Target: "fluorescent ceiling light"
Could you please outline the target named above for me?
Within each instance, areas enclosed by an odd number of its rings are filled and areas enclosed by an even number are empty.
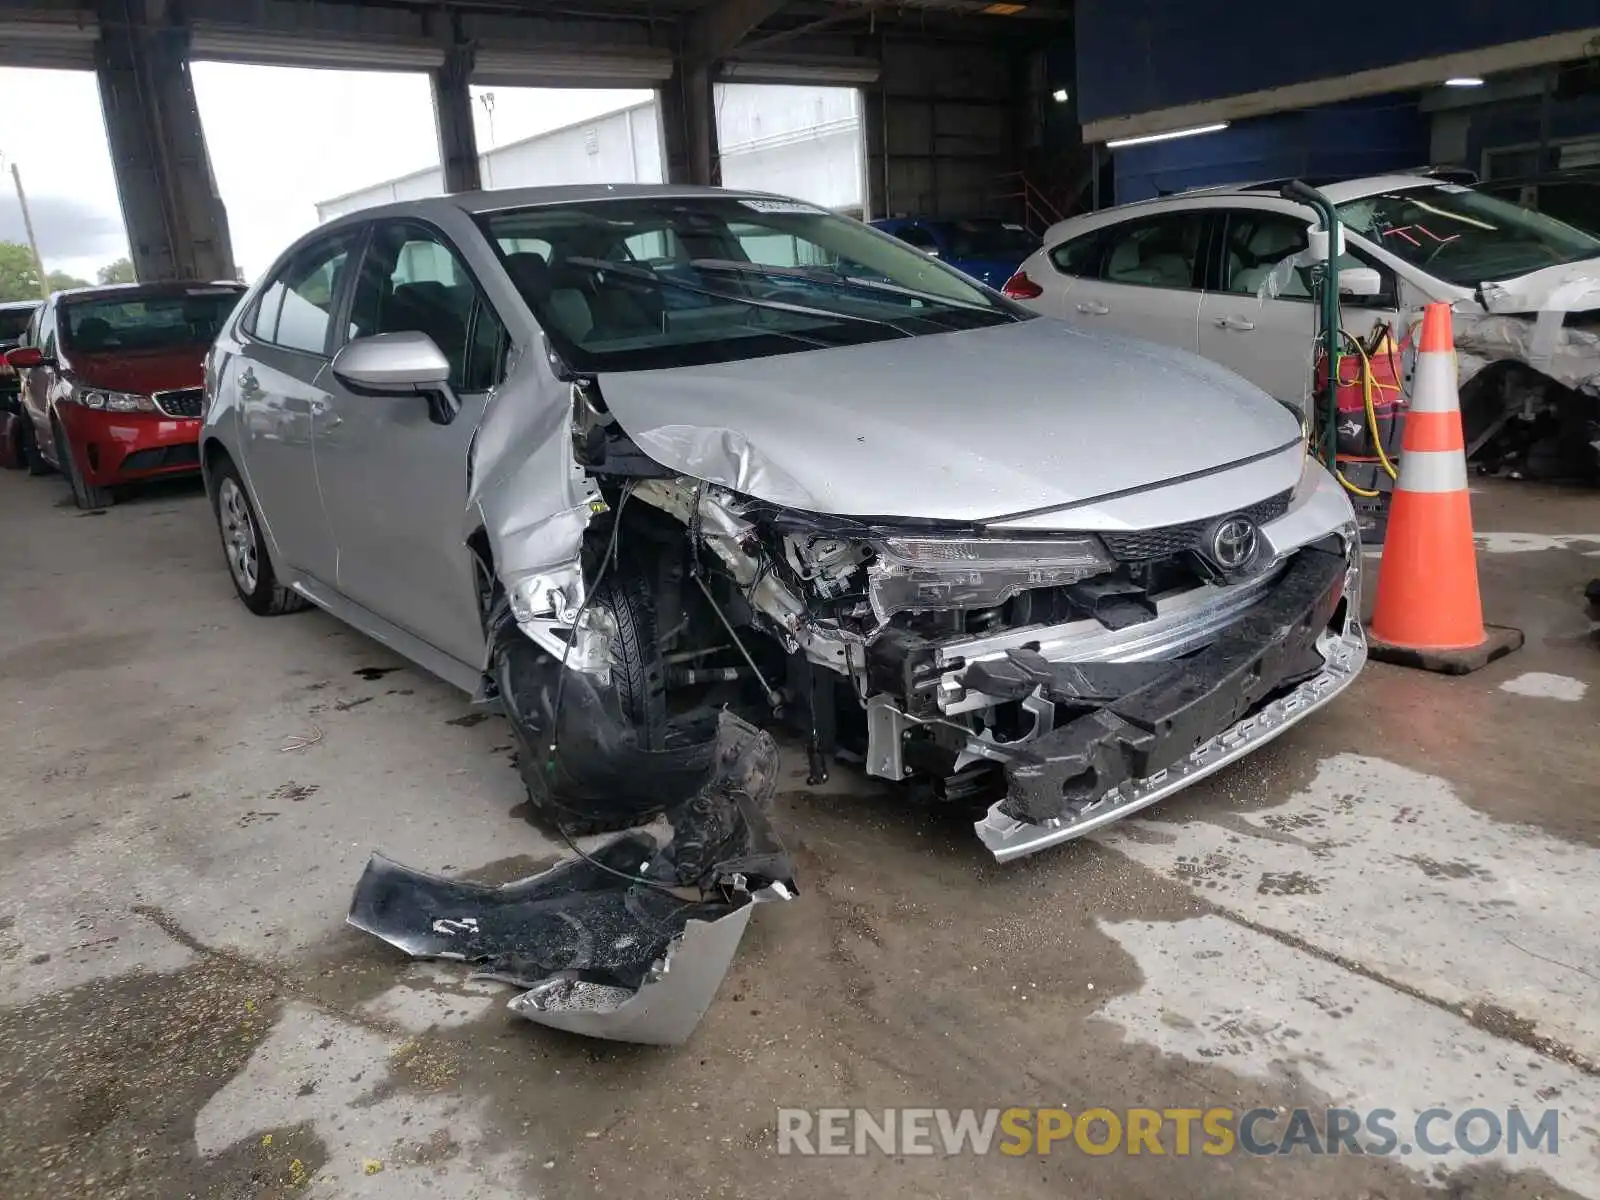
[[[1059,103],[1064,103],[1068,101],[1069,97],[1069,91],[1065,88],[1058,88],[1053,93],[1053,99]]]
[[[1108,149],[1114,149],[1216,132],[1226,129],[1230,124],[1226,120],[1206,125],[1145,135],[1110,140],[1105,143]]]
[[[1483,78],[1472,76],[1449,77],[1445,82],[1445,86],[1449,87],[1468,88],[1484,86]]]

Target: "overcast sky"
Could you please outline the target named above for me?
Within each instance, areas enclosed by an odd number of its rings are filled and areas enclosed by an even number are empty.
[[[192,73],[213,167],[228,215],[236,262],[249,280],[264,270],[284,246],[316,222],[314,203],[439,162],[429,87],[424,75],[356,72],[196,63]],[[0,68],[0,111],[14,116],[0,127],[0,148],[7,174],[13,161],[20,166],[46,270],[62,270],[92,281],[98,268],[128,253],[94,74],[90,73]],[[596,91],[494,88],[494,144],[502,144],[650,98],[649,91]],[[24,241],[23,224],[9,177],[0,179],[0,240]],[[480,150],[491,146],[485,111],[474,106]],[[15,119],[43,107],[48,119]]]

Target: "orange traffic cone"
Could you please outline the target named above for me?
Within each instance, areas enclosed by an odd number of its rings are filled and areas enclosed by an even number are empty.
[[[1371,655],[1378,659],[1453,674],[1465,674],[1518,648],[1524,640],[1519,630],[1484,625],[1472,526],[1449,304],[1440,302],[1425,308],[1411,400],[1405,420],[1399,477],[1393,495],[1369,636]]]

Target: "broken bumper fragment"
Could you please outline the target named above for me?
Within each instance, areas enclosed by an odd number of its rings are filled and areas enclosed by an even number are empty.
[[[1326,544],[1300,550],[1269,587],[1202,649],[1160,662],[1051,662],[1032,652],[1015,650],[965,669],[964,683],[993,697],[1031,698],[1051,719],[1051,728],[1019,745],[985,745],[984,756],[1003,762],[1006,793],[974,827],[983,843],[1003,862],[1082,835],[1163,798],[1253,750],[1332,698],[1353,680],[1367,657],[1358,614],[1358,558]]]
[[[674,836],[664,845],[642,830],[619,835],[588,857],[564,862],[543,873],[499,887],[439,878],[373,855],[354,893],[347,922],[416,957],[460,960],[476,966],[478,975],[525,988],[508,1003],[512,1011],[535,1022],[603,1039],[675,1045],[687,1039],[714,998],[757,901],[791,899],[797,894],[791,863],[772,828],[766,811],[776,784],[778,753],[772,738],[727,713],[720,718],[712,780],[694,796],[668,813]]]

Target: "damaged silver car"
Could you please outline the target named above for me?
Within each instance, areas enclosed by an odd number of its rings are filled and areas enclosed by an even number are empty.
[[[235,587],[253,612],[280,613],[310,600],[509,716],[532,805],[565,834],[629,828],[699,795],[713,774],[719,712],[731,708],[798,732],[818,781],[841,753],[930,797],[972,806],[979,838],[1001,860],[1031,853],[1146,806],[1255,748],[1341,691],[1363,665],[1357,531],[1343,490],[1307,455],[1298,418],[1255,387],[1194,355],[1050,322],[867,226],[783,197],[677,187],[587,187],[456,195],[366,210],[322,227],[293,247],[241,303],[209,358],[203,461]]]

